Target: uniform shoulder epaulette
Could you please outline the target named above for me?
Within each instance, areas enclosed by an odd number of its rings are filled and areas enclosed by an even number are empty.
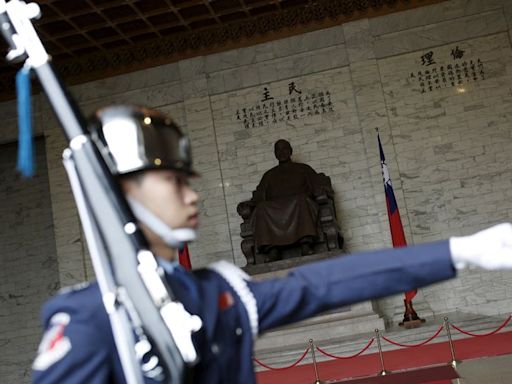
[[[82,282],[69,286],[68,286],[61,288],[58,292],[59,295],[64,294],[80,291],[87,288],[91,285],[91,282]]]

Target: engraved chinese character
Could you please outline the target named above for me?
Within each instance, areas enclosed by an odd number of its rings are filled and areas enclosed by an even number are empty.
[[[421,56],[421,61],[422,65],[428,66],[436,63],[433,58],[433,51],[430,51],[425,54]]]
[[[297,88],[294,82],[292,82],[288,84],[289,88],[289,95],[290,95],[294,92],[298,93],[299,94],[303,93],[302,92],[301,90],[297,89]]]
[[[452,49],[451,54],[451,55],[453,58],[454,59],[461,59],[463,56],[465,51],[458,48],[460,47],[456,46],[455,49]]]
[[[271,100],[275,99],[271,96],[270,97],[270,92],[267,87],[264,87],[264,91],[263,94],[264,98],[260,101],[264,102],[263,101]]]

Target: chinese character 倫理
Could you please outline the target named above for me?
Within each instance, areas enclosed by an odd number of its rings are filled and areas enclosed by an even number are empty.
[[[453,58],[454,59],[461,59],[463,56],[465,51],[458,48],[460,47],[456,46],[455,49],[452,49],[451,54],[451,55]]]
[[[428,66],[436,63],[435,62],[433,59],[433,51],[430,51],[425,54],[421,56],[421,61],[422,65]]]

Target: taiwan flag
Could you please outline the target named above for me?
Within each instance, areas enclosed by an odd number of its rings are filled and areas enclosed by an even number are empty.
[[[380,139],[380,135],[378,133],[378,142],[380,154],[381,167],[383,178],[387,209],[391,235],[392,239],[393,247],[402,247],[407,245],[399,211],[395,197],[389,173]],[[417,293],[417,290],[412,290],[405,293],[405,298],[407,301],[411,301]]]
[[[189,251],[187,243],[183,248],[179,250],[179,264],[188,270],[191,270],[191,264]]]

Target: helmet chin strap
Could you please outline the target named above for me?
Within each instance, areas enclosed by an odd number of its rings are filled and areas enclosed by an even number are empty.
[[[156,234],[169,246],[173,248],[182,249],[185,245],[185,243],[196,239],[196,230],[189,228],[181,228],[173,229],[140,203],[134,199],[127,197],[127,201],[135,216],[139,221],[145,225]]]

